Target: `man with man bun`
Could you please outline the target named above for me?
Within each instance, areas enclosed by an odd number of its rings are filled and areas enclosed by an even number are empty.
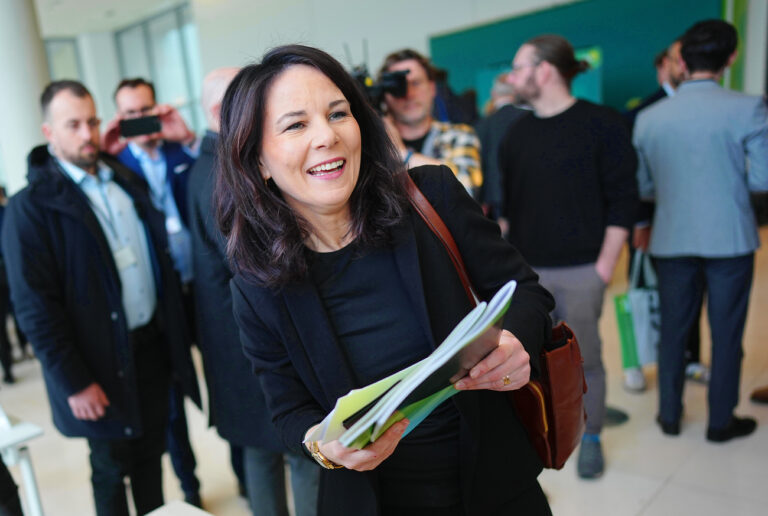
[[[500,146],[499,165],[504,184],[505,197],[502,212],[508,223],[508,237],[539,274],[541,284],[553,294],[557,305],[552,315],[553,321],[566,320],[579,338],[588,389],[585,398],[587,424],[578,459],[578,475],[584,478],[595,478],[603,474],[604,464],[600,436],[605,414],[606,385],[598,326],[605,287],[610,281],[622,247],[634,221],[637,189],[634,177],[637,161],[625,123],[617,111],[573,97],[570,86],[574,77],[589,68],[588,62],[576,60],[571,43],[558,35],[543,35],[531,39],[522,45],[515,56],[509,78],[519,101],[533,108],[513,125]]]

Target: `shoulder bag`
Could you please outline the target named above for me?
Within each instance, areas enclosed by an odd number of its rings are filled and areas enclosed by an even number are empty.
[[[553,328],[550,342],[545,345],[540,357],[540,376],[519,389],[509,392],[508,396],[527,432],[530,440],[545,468],[561,469],[580,441],[585,425],[586,415],[583,403],[583,396],[587,388],[582,365],[583,361],[575,335],[567,325],[562,322]],[[450,232],[438,214],[407,173],[406,186],[410,203],[431,230],[442,243],[451,259],[466,292],[473,306],[478,302],[460,253]]]

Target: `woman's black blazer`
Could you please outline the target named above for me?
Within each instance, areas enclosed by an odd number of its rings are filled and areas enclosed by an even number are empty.
[[[324,418],[339,397],[360,386],[355,383],[351,368],[336,338],[315,286],[309,280],[277,290],[263,288],[238,275],[232,281],[234,309],[244,350],[260,378],[276,428],[288,447],[300,452],[306,430]],[[518,252],[500,236],[498,225],[487,219],[447,167],[426,166],[413,169],[410,174],[449,228],[460,250],[475,290],[482,299],[488,299],[511,278],[519,282],[503,326],[518,337],[530,355],[534,376],[538,368],[538,354],[551,332],[549,313],[555,304],[549,293],[538,284],[537,277]],[[452,398],[460,413],[460,472],[463,498],[467,514],[491,514],[518,493],[532,485],[542,466],[504,392],[484,391],[462,392]],[[395,232],[394,257],[411,304],[401,309],[413,311],[436,347],[471,308],[464,289],[443,246],[418,216],[411,212]],[[320,514],[378,514],[376,471],[361,473],[343,469],[322,472],[319,499]]]

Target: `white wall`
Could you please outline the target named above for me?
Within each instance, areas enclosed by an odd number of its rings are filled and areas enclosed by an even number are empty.
[[[330,53],[347,66],[363,63],[363,40],[367,38],[369,51],[368,62],[371,73],[376,72],[386,54],[401,48],[410,47],[428,54],[428,41],[431,36],[574,1],[568,0],[284,0],[192,0],[192,7],[199,30],[203,74],[219,66],[243,65],[259,59],[266,49],[280,44],[301,43],[319,47]],[[348,63],[342,43],[349,44],[353,63]]]
[[[0,84],[0,146],[2,150],[0,169],[9,194],[13,194],[26,184],[27,167],[26,156],[33,147],[45,141],[40,129],[42,118],[39,105],[39,95],[49,81],[46,56],[32,3],[14,0],[0,0],[0,61],[5,75]]]
[[[766,61],[768,50],[768,0],[750,0],[747,20],[746,35],[741,35],[744,40],[744,91],[749,94],[762,95],[765,91],[766,69]]]

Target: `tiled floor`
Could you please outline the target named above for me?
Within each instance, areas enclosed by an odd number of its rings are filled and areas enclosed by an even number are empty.
[[[705,441],[706,417],[706,387],[688,383],[685,395],[685,417],[681,436],[674,438],[663,436],[653,422],[656,412],[655,369],[647,368],[650,388],[645,394],[635,395],[623,391],[612,297],[627,288],[623,275],[618,273],[607,293],[602,324],[605,363],[609,374],[609,403],[629,411],[631,420],[623,426],[606,429],[603,435],[607,466],[604,476],[596,481],[580,481],[575,474],[575,461],[571,460],[562,471],[545,471],[540,478],[556,516],[756,516],[768,514],[768,407],[750,403],[747,396],[753,388],[768,384],[768,276],[768,249],[758,253],[756,273],[745,339],[745,355],[741,387],[742,401],[736,412],[757,417],[760,426],[753,436],[723,444],[712,444]],[[92,515],[92,507],[86,444],[82,439],[65,439],[52,426],[40,370],[35,362],[25,361],[15,367],[19,383],[0,389],[0,401],[7,412],[44,427],[44,436],[31,442],[30,447],[46,515]],[[237,516],[250,514],[244,500],[237,497],[235,479],[229,467],[228,448],[213,430],[206,428],[204,415],[192,406],[187,406],[191,436],[198,460],[198,473],[202,482],[202,496],[207,510],[216,515]],[[166,457],[165,468],[165,491],[167,500],[179,499],[182,495]],[[12,467],[12,472],[20,484],[19,470]],[[768,228],[761,233],[763,241],[768,241]],[[703,339],[709,339],[705,324],[702,328]]]

